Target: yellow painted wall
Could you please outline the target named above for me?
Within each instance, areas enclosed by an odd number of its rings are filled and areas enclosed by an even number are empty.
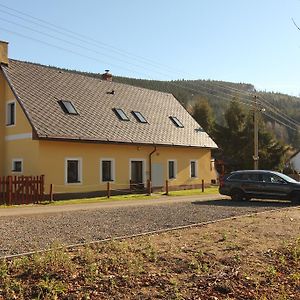
[[[12,141],[6,141],[4,137],[10,137],[22,134],[27,134],[32,133],[32,128],[17,100],[16,103],[16,116],[15,125],[10,126],[6,126],[6,103],[9,101],[16,100],[14,96],[2,73],[0,75],[0,176],[13,174],[18,175],[22,175],[19,173],[12,173],[12,159],[17,158],[23,159],[23,175],[39,175],[37,166],[38,150],[38,142],[29,138],[25,139],[20,139]]]
[[[5,144],[5,148],[6,156],[4,170],[4,175],[19,175],[34,176],[41,175],[39,166],[38,165],[39,141],[34,141],[30,139],[21,139],[23,140],[11,141],[7,141]],[[16,173],[12,172],[12,159],[23,159],[23,173]]]
[[[5,120],[5,106],[4,102],[5,96],[5,83],[3,75],[0,70],[0,175],[1,177],[4,173],[4,144],[5,126],[4,128]]]
[[[149,153],[155,148],[152,146],[142,146],[98,144],[69,142],[49,141],[39,141],[39,174],[45,174],[46,185],[45,188],[48,194],[50,183],[54,184],[54,193],[97,191],[106,189],[106,183],[100,183],[100,162],[101,158],[111,158],[115,160],[115,182],[111,184],[113,189],[121,189],[128,188],[130,175],[129,164],[130,159],[144,159],[146,167],[146,179],[149,179]],[[157,151],[152,155],[152,163],[163,163],[163,176],[164,182],[167,178],[168,159],[177,159],[177,168],[178,174],[175,180],[170,181],[170,185],[197,184],[201,184],[202,178],[209,184],[211,180],[210,163],[210,150],[206,149],[197,149],[189,147],[157,147]],[[82,184],[65,184],[65,158],[80,158],[82,162]],[[198,178],[190,179],[190,160],[194,159],[198,161]]]

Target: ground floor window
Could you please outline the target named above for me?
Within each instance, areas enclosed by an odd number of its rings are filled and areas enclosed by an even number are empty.
[[[190,163],[190,177],[192,178],[196,178],[197,176],[197,161],[195,160],[191,160]]]
[[[12,172],[17,172],[21,173],[23,170],[23,160],[21,159],[13,159],[12,162]]]
[[[102,159],[100,163],[101,172],[100,177],[102,182],[114,181],[114,160],[112,159]]]
[[[176,177],[176,161],[174,160],[169,160],[168,163],[168,178],[171,179],[175,179]]]
[[[77,158],[70,158],[66,159],[66,183],[81,183],[82,179],[81,170],[81,159]]]

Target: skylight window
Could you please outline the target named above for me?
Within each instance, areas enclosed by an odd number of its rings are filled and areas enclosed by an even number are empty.
[[[119,119],[123,121],[129,121],[129,119],[123,110],[119,108],[115,108],[113,109]]]
[[[170,118],[175,125],[176,126],[180,128],[183,128],[184,126],[178,118],[173,116],[168,117]]]
[[[140,113],[142,112],[136,111],[132,111],[132,113],[137,120],[142,123],[148,123],[144,116]]]
[[[58,102],[62,109],[65,113],[74,115],[78,115],[77,109],[76,111],[74,104],[70,101],[64,100],[59,100]]]

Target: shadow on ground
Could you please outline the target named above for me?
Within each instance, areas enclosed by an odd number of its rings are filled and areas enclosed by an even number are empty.
[[[277,207],[281,208],[288,207],[294,207],[298,206],[298,204],[294,204],[289,201],[279,200],[264,200],[254,199],[250,201],[234,201],[226,199],[217,199],[219,200],[199,201],[193,201],[192,204],[197,205],[221,206],[242,207],[272,207],[277,208]]]

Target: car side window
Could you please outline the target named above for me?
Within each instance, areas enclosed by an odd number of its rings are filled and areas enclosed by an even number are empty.
[[[276,175],[272,175],[271,177],[272,183],[282,184],[286,183],[282,178]]]
[[[263,182],[268,183],[272,183],[271,175],[269,174],[262,174]]]
[[[268,183],[284,184],[285,182],[282,178],[274,174],[263,174],[263,182]]]
[[[250,173],[252,174],[249,174],[249,180],[259,182],[257,181],[261,181],[260,178],[259,174],[254,173]]]

